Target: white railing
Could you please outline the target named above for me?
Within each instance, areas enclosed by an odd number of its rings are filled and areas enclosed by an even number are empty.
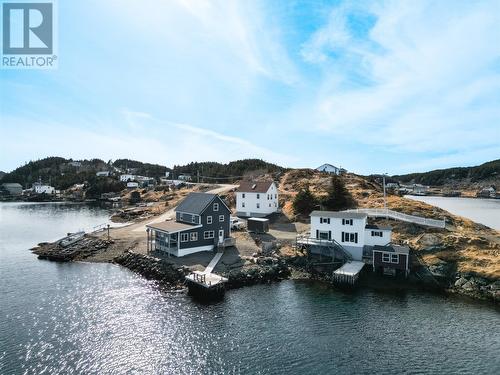
[[[347,212],[354,212],[365,213],[369,216],[376,217],[389,217],[394,219],[418,224],[426,226],[441,228],[445,228],[446,224],[446,220],[444,219],[439,220],[426,218],[402,213],[388,209],[380,208],[382,209],[374,208],[362,208],[358,209],[345,210]]]

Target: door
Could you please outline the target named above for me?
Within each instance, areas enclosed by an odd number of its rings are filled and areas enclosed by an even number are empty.
[[[222,229],[223,230],[219,230],[218,235],[219,239],[219,243],[223,243],[224,241],[224,230]]]

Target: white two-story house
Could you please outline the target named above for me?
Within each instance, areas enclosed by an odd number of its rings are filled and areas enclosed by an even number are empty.
[[[236,191],[236,215],[240,217],[265,217],[279,210],[279,194],[276,184],[272,181],[250,181],[244,180],[240,185]]]
[[[339,244],[351,255],[353,260],[362,260],[364,247],[372,248],[377,245],[384,246],[390,243],[392,231],[390,227],[385,227],[367,224],[367,215],[363,213],[343,211],[338,212],[330,211],[313,211],[310,216],[311,218],[311,231],[310,236],[312,239],[329,241],[333,240]]]

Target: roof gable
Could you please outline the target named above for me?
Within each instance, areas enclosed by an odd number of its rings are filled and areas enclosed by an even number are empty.
[[[275,181],[269,180],[271,181],[257,181],[243,180],[240,184],[236,191],[239,192],[245,192],[252,193],[250,192],[261,193],[266,193],[274,182]]]
[[[175,212],[181,212],[199,215],[201,215],[210,204],[216,199],[218,200],[230,211],[225,203],[217,194],[192,192],[182,201],[179,204],[175,210]]]

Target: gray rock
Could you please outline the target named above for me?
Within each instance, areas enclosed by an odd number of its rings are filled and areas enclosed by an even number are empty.
[[[466,278],[462,277],[460,278],[455,282],[455,286],[458,287],[460,287],[467,283],[469,281]]]
[[[496,281],[492,283],[487,287],[490,289],[494,291],[500,291],[500,280],[496,280]]]
[[[462,288],[469,291],[474,291],[478,290],[478,288],[477,284],[473,281],[469,281],[464,284],[463,284]]]

